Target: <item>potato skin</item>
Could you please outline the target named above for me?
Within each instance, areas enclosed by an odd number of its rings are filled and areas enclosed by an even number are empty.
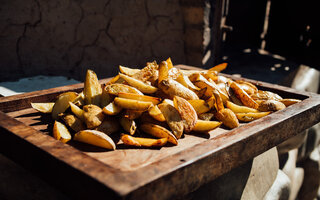
[[[259,105],[258,110],[263,112],[268,111],[276,111],[281,110],[286,108],[286,106],[282,103],[278,101],[274,100],[268,100],[261,102]]]
[[[232,129],[237,127],[239,126],[239,122],[235,114],[230,109],[226,108],[219,111],[215,114],[215,117],[220,121],[227,127]]]
[[[103,121],[105,116],[103,113],[102,109],[96,105],[90,104],[91,105],[86,105],[83,107],[84,113],[83,115],[84,117],[85,122],[87,126],[87,128],[91,129],[95,128],[100,125]]]
[[[170,96],[171,100],[174,96],[178,96],[183,98],[187,100],[199,99],[199,97],[191,90],[185,87],[181,84],[178,82],[171,79],[167,79],[162,81],[161,81],[159,85],[158,85],[162,90],[165,93]]]

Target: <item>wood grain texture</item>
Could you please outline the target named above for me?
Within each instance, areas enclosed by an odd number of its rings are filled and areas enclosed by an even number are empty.
[[[166,199],[180,197],[195,190],[204,184],[216,178],[306,129],[320,121],[320,95],[303,92],[298,92],[292,89],[276,85],[253,81],[261,88],[280,93],[285,97],[294,97],[304,100],[287,108],[252,122],[243,124],[238,128],[231,130],[219,128],[211,132],[210,135],[188,134],[179,141],[179,146],[168,146],[157,149],[150,149],[128,148],[120,145],[117,151],[108,151],[75,142],[64,144],[51,137],[52,121],[48,115],[39,113],[31,108],[30,102],[44,102],[51,101],[59,93],[70,90],[80,91],[83,85],[79,84],[8,97],[0,98],[0,149],[2,153],[31,170],[72,197],[97,197],[106,196],[117,199]],[[187,66],[179,66],[186,69],[195,69]]]

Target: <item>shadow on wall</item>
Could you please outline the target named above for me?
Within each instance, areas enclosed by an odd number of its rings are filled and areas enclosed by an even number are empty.
[[[2,1],[0,9],[0,75],[1,81],[5,81],[23,77],[38,75],[64,75],[82,81],[87,68],[92,68],[102,79],[116,74],[119,64],[131,67],[143,67],[147,61],[162,60],[170,56],[175,63],[181,63],[185,61],[183,37],[183,22],[178,0],[169,1],[121,0],[114,1],[108,0],[102,0],[92,1],[88,0],[78,1],[74,0],[66,1],[58,1],[17,0],[13,1]]]

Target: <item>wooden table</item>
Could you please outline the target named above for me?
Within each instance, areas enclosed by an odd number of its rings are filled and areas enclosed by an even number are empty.
[[[82,198],[107,197],[111,199],[165,199],[179,197],[197,189],[202,185],[220,176],[291,137],[310,127],[320,121],[320,95],[304,92],[300,92],[285,87],[249,80],[263,90],[274,91],[286,98],[297,98],[303,101],[250,123],[243,124],[238,128],[231,130],[220,128],[213,131],[208,135],[186,134],[184,138],[179,140],[179,146],[169,146],[158,149],[137,149],[121,146],[115,151],[108,151],[76,143],[63,144],[50,136],[50,131],[52,127],[52,121],[48,115],[38,113],[30,107],[30,102],[52,102],[58,94],[67,91],[81,91],[84,84],[78,84],[6,97],[0,98],[0,149],[3,154],[33,172],[74,198]],[[193,67],[179,66],[190,70]],[[100,82],[105,83],[108,78]]]

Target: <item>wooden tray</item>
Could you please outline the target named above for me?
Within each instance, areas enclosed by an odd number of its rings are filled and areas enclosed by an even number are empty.
[[[51,137],[52,121],[49,115],[42,114],[30,108],[30,102],[46,102],[53,101],[58,94],[67,91],[81,91],[84,84],[79,84],[33,92],[8,97],[0,98],[0,149],[2,153],[38,175],[73,198],[88,199],[100,197],[111,199],[166,199],[179,197],[195,190],[204,184],[216,178],[317,123],[320,119],[320,95],[304,92],[299,92],[289,88],[257,81],[249,80],[255,84],[261,89],[273,91],[286,98],[296,98],[304,101],[250,123],[243,124],[238,128],[231,130],[219,128],[211,132],[209,136],[187,134],[184,138],[179,140],[179,146],[170,146],[159,149],[136,149],[121,147],[115,151],[107,151],[76,143],[64,144]],[[195,69],[188,66],[178,66],[187,69]],[[100,82],[105,83],[108,78]]]

